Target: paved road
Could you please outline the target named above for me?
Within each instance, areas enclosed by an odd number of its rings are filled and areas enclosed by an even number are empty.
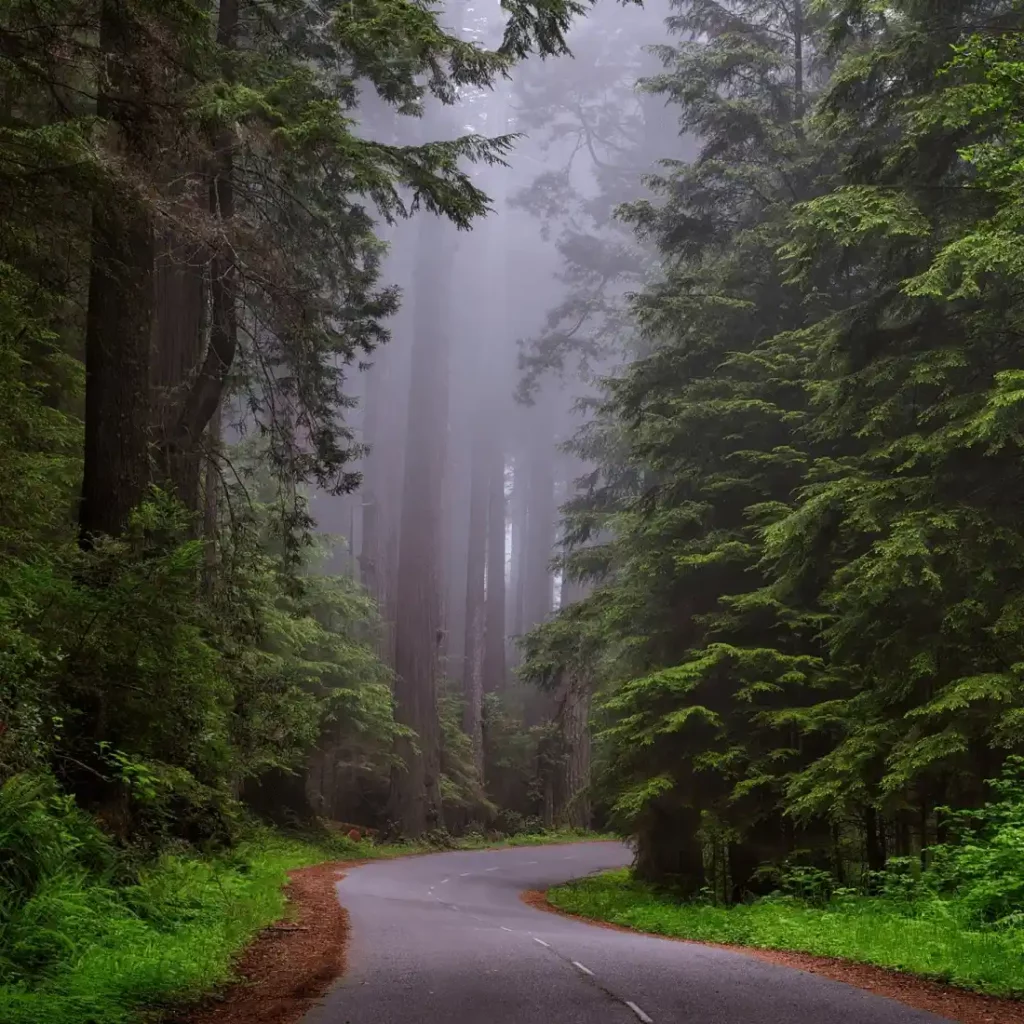
[[[630,863],[630,851],[614,842],[476,852],[454,852],[370,864],[354,870],[339,884],[339,897],[350,913],[352,929],[348,972],[303,1024],[909,1024],[939,1024],[940,1018],[842,984],[726,951],[596,927],[531,908],[519,901],[520,892]]]

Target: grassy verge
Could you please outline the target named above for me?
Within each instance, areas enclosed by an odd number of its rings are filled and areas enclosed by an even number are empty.
[[[568,912],[646,932],[701,941],[795,951],[852,960],[900,970],[988,994],[1024,998],[1024,928],[982,929],[972,924],[954,903],[933,899],[913,905],[857,896],[818,908],[790,899],[769,900],[728,908],[679,902],[633,879],[627,869],[592,877],[551,889],[547,897],[553,905]]]
[[[325,843],[304,842],[267,833],[237,847],[230,854],[208,859],[192,856],[166,856],[146,869],[135,886],[114,887],[94,876],[73,869],[48,877],[29,902],[6,919],[0,914],[0,1020],[5,1024],[121,1024],[146,1018],[149,1008],[191,1001],[229,979],[235,958],[262,928],[280,918],[285,908],[283,889],[288,870],[329,860],[388,858],[439,850],[425,844],[376,845],[339,838]],[[575,832],[553,832],[493,842],[479,836],[453,842],[457,850],[577,841],[596,837]]]
[[[228,978],[235,957],[259,930],[280,917],[284,909],[283,887],[288,870],[324,860],[327,851],[310,844],[267,836],[239,846],[231,855],[214,859],[166,856],[144,871],[137,885],[115,889],[73,874],[51,878],[17,920],[14,935],[0,937],[11,941],[21,971],[6,971],[9,981],[0,988],[0,1019],[6,1024],[117,1024],[138,1019],[141,1007],[194,998]],[[23,945],[38,943],[38,970],[23,969],[34,960]]]

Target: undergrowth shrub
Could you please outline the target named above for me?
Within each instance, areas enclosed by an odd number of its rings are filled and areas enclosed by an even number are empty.
[[[1014,756],[1007,760],[1000,778],[988,782],[995,798],[976,810],[943,810],[949,837],[947,842],[932,848],[930,864],[924,878],[934,891],[955,902],[973,917],[983,922],[1003,925],[1024,926],[1024,757]]]
[[[136,1019],[140,1008],[194,998],[228,977],[233,957],[259,929],[279,917],[283,908],[282,886],[287,869],[332,856],[352,856],[355,844],[334,838],[328,848],[284,837],[250,824],[231,848],[207,857],[184,845],[144,861],[110,840],[91,817],[60,792],[53,777],[20,775],[0,786],[0,1019],[6,1024],[119,1024]]]

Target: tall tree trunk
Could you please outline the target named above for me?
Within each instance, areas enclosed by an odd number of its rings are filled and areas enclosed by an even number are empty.
[[[488,483],[487,472],[488,438],[485,422],[486,411],[482,409],[476,418],[471,443],[469,520],[465,593],[465,639],[463,668],[464,730],[471,741],[475,763],[482,776],[483,762],[482,725],[483,672],[485,616],[485,568],[486,564]]]
[[[468,627],[467,582],[469,571],[470,549],[473,539],[470,521],[471,491],[473,484],[473,441],[476,431],[472,412],[458,407],[467,403],[457,401],[454,395],[449,420],[449,447],[446,471],[442,565],[441,577],[444,583],[444,653],[446,676],[457,684],[464,682],[471,657]],[[453,362],[457,366],[461,358],[457,354]],[[453,382],[459,378],[453,373]]]
[[[153,407],[152,426],[156,438],[165,438],[173,426],[177,411],[203,353],[207,338],[205,310],[207,304],[201,253],[198,246],[182,242],[169,227],[164,227],[158,233],[154,272],[154,295],[155,299],[151,375]],[[199,512],[200,488],[203,465],[202,453],[199,446],[176,450],[160,445],[160,460],[155,468],[160,483],[165,486],[190,510]]]
[[[438,649],[440,641],[439,562],[448,407],[449,347],[444,314],[447,277],[454,248],[439,218],[431,216],[422,224],[418,241],[415,289],[415,333],[413,344],[397,579],[395,658],[396,719],[416,732],[416,741],[402,738],[397,745],[403,764],[393,772],[390,816],[406,836],[416,837],[441,822],[440,767],[440,728],[438,718]]]
[[[207,429],[207,454],[205,467],[203,525],[204,547],[204,579],[207,592],[213,590],[218,559],[218,497],[220,482],[220,471],[217,464],[222,442],[222,410],[219,405]]]
[[[487,470],[487,535],[486,544],[485,645],[483,670],[484,688],[486,692],[501,692],[506,686],[506,530],[505,457],[500,441],[496,435],[490,449]]]
[[[551,403],[542,398],[536,408],[531,431],[533,441],[529,455],[527,490],[526,561],[524,587],[524,632],[548,619],[553,609],[553,578],[550,568],[550,563],[554,555],[557,515],[555,504],[555,455]]]
[[[591,817],[591,808],[589,795],[590,777],[590,693],[587,683],[575,671],[568,671],[565,676],[558,718],[562,743],[562,773],[556,819],[560,824],[577,828],[589,828]]]
[[[132,509],[143,499],[149,482],[149,397],[153,291],[154,244],[152,218],[141,197],[126,194],[101,198],[94,207],[85,348],[86,383],[83,480],[79,513],[80,542],[88,548],[98,534],[118,535],[124,528]],[[96,116],[110,124],[112,149],[125,151],[127,133],[124,126],[136,107],[147,101],[131,74],[132,33],[120,4],[107,0],[101,6],[98,46],[108,59],[109,79],[99,87]]]
[[[525,617],[525,586],[528,561],[527,528],[528,490],[527,459],[524,449],[515,453],[513,468],[513,486],[511,500],[512,561],[511,598],[508,619],[508,631],[514,639],[524,633]],[[518,663],[517,648],[512,646],[512,666]]]

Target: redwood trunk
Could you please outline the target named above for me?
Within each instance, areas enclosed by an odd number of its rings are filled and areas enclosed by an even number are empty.
[[[441,823],[439,724],[438,717],[438,650],[441,638],[439,565],[448,408],[449,348],[443,309],[446,282],[453,249],[439,219],[431,216],[422,226],[418,240],[415,297],[415,334],[413,345],[397,577],[395,656],[396,719],[416,732],[416,742],[402,738],[397,745],[402,764],[393,771],[390,816],[405,836],[415,837]]]
[[[150,479],[149,454],[149,399],[154,245],[151,215],[141,200],[133,195],[103,197],[94,208],[85,346],[86,381],[83,480],[79,513],[80,543],[89,548],[97,535],[118,535],[123,531],[133,508],[144,498]],[[109,88],[101,88],[97,101],[97,117],[110,123],[115,148],[124,148],[125,136],[122,126],[134,104],[145,102],[130,77],[131,32],[117,3],[105,2],[100,11],[99,50],[110,58]]]
[[[463,728],[471,742],[476,766],[482,774],[483,767],[482,725],[483,673],[485,614],[485,577],[487,530],[487,461],[488,449],[483,414],[476,418],[471,447],[469,521],[465,594],[465,638],[463,668],[463,695],[464,701]]]
[[[562,743],[562,774],[559,807],[555,817],[559,823],[570,827],[581,828],[590,827],[591,809],[589,794],[590,774],[590,733],[589,729],[590,695],[586,682],[574,672],[569,672],[566,677],[559,716],[559,721]]]
[[[151,371],[153,394],[153,426],[155,437],[165,438],[173,426],[177,411],[203,353],[206,338],[204,328],[205,292],[200,252],[196,246],[183,243],[166,227],[158,236],[154,281],[155,307],[153,329],[153,353]],[[201,448],[195,445],[183,450],[162,446],[157,470],[160,482],[190,510],[198,512],[200,504],[200,485],[203,463]]]
[[[488,467],[488,500],[486,596],[485,648],[483,674],[485,692],[500,692],[505,689],[506,674],[505,635],[506,621],[506,515],[504,454],[499,442],[492,445]]]

